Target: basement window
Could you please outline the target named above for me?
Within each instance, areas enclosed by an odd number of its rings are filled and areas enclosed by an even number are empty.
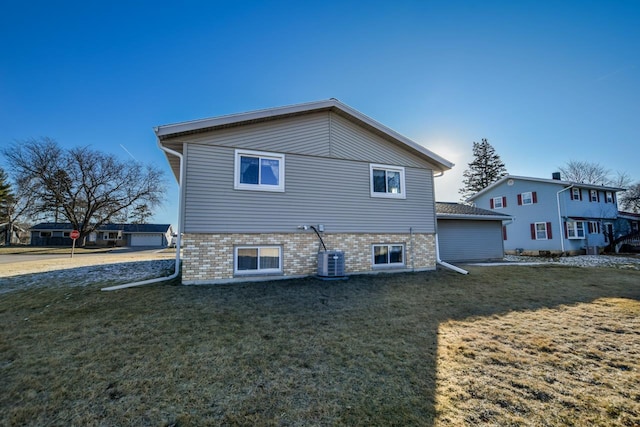
[[[404,258],[404,245],[400,244],[376,244],[372,246],[373,258],[373,263],[374,267],[380,267],[403,266],[405,265]]]
[[[235,248],[235,253],[234,272],[237,274],[265,274],[282,273],[282,248],[279,246],[244,246]]]

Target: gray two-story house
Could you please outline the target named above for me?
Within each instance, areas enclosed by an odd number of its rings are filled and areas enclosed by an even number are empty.
[[[425,148],[335,99],[321,101],[162,126],[155,129],[159,145],[166,155],[180,186],[180,228],[183,238],[183,259],[182,278],[184,284],[219,283],[265,278],[296,277],[316,274],[319,249],[339,250],[344,253],[345,274],[379,271],[415,271],[436,269],[435,224],[434,176],[451,168],[453,164]]]
[[[562,181],[559,173],[553,173],[553,179],[536,178],[508,175],[467,199],[478,207],[511,215],[512,221],[504,225],[503,234],[505,253],[527,253],[536,255],[542,252],[575,254],[596,252],[607,244],[613,233],[613,229],[618,213],[616,192],[624,190],[622,188]]]

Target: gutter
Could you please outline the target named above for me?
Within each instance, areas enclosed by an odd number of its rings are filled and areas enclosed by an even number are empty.
[[[562,219],[561,214],[560,199],[559,199],[561,191],[562,192],[568,190],[574,187],[574,183],[569,186],[557,192],[557,203],[558,213],[559,225],[559,229],[561,244],[561,250],[563,254],[565,251],[564,243],[565,237],[563,233]]]
[[[436,260],[437,264],[449,269],[465,275],[469,272],[465,270],[448,263],[441,260],[440,257],[439,244],[438,235],[436,232],[435,236],[436,250]]]
[[[181,238],[181,231],[182,227],[181,223],[182,217],[181,219],[183,193],[182,189],[183,165],[184,160],[182,154],[163,146],[158,138],[157,142],[158,147],[166,153],[179,157],[180,163],[180,179],[178,183],[179,189],[178,218],[177,230],[175,266],[174,273],[168,276],[141,281],[129,283],[108,287],[102,288],[101,291],[111,291],[150,284],[158,283],[172,280],[178,277],[180,273],[180,260]]]

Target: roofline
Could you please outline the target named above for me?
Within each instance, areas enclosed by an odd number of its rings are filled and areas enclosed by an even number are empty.
[[[182,134],[207,131],[220,127],[232,125],[240,125],[257,121],[264,121],[294,115],[326,110],[338,110],[363,124],[404,144],[436,164],[442,172],[452,168],[454,164],[413,141],[332,97],[331,99],[271,108],[215,117],[158,126],[153,129],[159,141]]]
[[[552,179],[530,177],[510,175],[506,175],[497,181],[491,184],[482,190],[469,197],[466,201],[471,201],[489,191],[495,187],[510,179],[547,183],[560,185],[567,187],[574,186],[587,189],[593,189],[618,192],[619,191],[626,191],[626,189],[617,187],[611,187],[602,185],[582,183],[567,181]]]
[[[465,214],[457,214],[437,213],[436,216],[437,219],[464,219],[487,220],[498,220],[503,221],[512,220],[513,217],[505,215],[487,215]]]

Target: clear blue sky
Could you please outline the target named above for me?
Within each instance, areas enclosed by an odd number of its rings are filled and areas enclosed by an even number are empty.
[[[455,168],[436,181],[436,197],[442,201],[458,201],[462,174],[471,158],[472,142],[487,138],[513,175],[546,177],[570,160],[594,161],[612,170],[627,171],[635,181],[640,180],[640,1],[316,1],[266,2],[238,1],[166,2],[156,1],[4,2],[0,16],[0,146],[31,137],[49,136],[68,147],[84,145],[164,167],[170,180],[169,202],[155,215],[153,221],[177,223],[177,187],[163,154],[157,149],[153,126],[334,97],[457,164]]]

